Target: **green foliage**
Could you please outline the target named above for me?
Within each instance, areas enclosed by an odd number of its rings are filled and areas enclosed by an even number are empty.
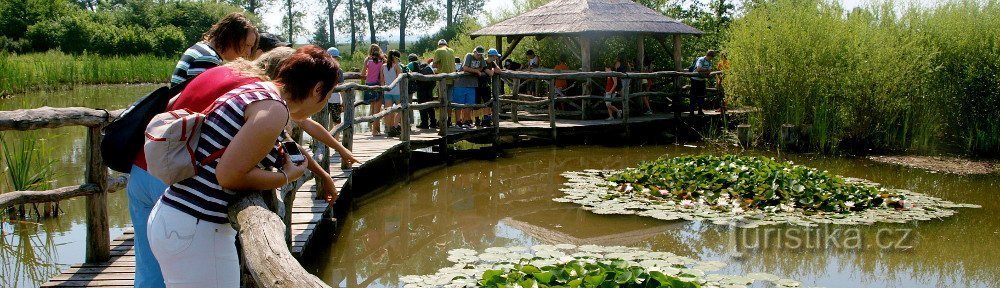
[[[800,208],[807,211],[845,212],[884,206],[901,207],[903,198],[899,195],[885,192],[865,184],[848,182],[836,175],[804,166],[778,162],[765,157],[728,155],[724,156],[700,155],[678,157],[640,163],[639,167],[624,170],[607,178],[611,181],[619,183],[619,190],[648,197],[678,201],[693,205],[697,203],[712,205],[717,209],[745,211],[751,209],[771,210]]]
[[[5,179],[8,185],[8,191],[46,190],[51,188],[51,180],[55,174],[54,165],[55,161],[52,160],[46,161],[44,155],[40,149],[38,141],[33,137],[23,138],[19,143],[13,142],[7,142],[4,137],[0,134],[0,147],[2,151],[5,167],[4,171]]]
[[[524,264],[515,264],[512,268],[485,271],[478,283],[482,287],[492,288],[499,287],[521,287],[525,288],[536,287],[650,287],[692,288],[701,287],[697,283],[682,280],[677,277],[665,275],[657,271],[647,271],[644,267],[630,266],[624,261],[618,260],[590,263],[574,260],[567,263],[562,263],[549,266],[540,267]],[[682,277],[687,276],[694,279],[694,275],[681,275]]]
[[[0,2],[0,50],[15,53],[42,52],[55,49],[71,54],[94,53],[104,55],[131,55],[150,54],[173,57],[180,53],[188,46],[200,40],[203,34],[219,19],[230,12],[241,11],[238,7],[213,2],[187,1],[171,1],[166,3],[136,0],[117,1],[112,5],[101,4],[101,8],[96,12],[83,9],[65,0],[12,0]],[[259,23],[254,15],[250,18]]]
[[[71,84],[145,83],[158,82],[166,82],[176,63],[176,59],[150,56],[103,56],[88,54],[72,55],[54,51],[43,53],[36,53],[23,55],[0,53],[0,95],[12,94],[24,91],[28,89],[45,88],[56,88]]]
[[[1000,102],[1000,3],[995,0],[956,0],[931,8],[899,6],[890,1],[846,12],[838,3],[821,0],[777,0],[755,3],[746,15],[734,23],[725,47],[733,64],[724,83],[732,103],[759,108],[750,117],[751,124],[766,142],[777,139],[782,124],[803,124],[807,129],[811,148],[823,152],[847,151],[952,152],[997,157],[1000,153],[1000,113],[995,108]]]

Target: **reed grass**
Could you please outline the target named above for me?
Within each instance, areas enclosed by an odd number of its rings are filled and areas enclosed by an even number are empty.
[[[813,150],[825,152],[858,152],[883,151],[913,153],[958,153],[970,155],[996,157],[1000,155],[1000,115],[997,111],[1000,101],[1000,5],[997,0],[958,0],[941,3],[933,7],[907,6],[887,1],[848,11],[837,3],[823,0],[775,0],[755,6],[741,19],[735,22],[725,47],[733,64],[725,83],[732,102],[759,108],[749,119],[763,139],[776,140],[782,124],[806,125]]]
[[[70,85],[89,84],[109,84],[167,82],[177,60],[145,55],[139,56],[104,56],[89,54],[73,55],[55,51],[50,51],[44,53],[20,54],[7,54],[0,51],[0,95],[7,95],[35,89],[55,89]]]

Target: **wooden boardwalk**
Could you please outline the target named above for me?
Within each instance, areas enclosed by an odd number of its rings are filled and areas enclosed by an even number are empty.
[[[111,243],[111,258],[108,262],[97,263],[75,264],[40,287],[133,287],[135,268],[135,259],[133,245],[134,232],[130,229]],[[308,180],[295,195],[291,215],[292,245],[291,252],[295,257],[300,258],[316,234],[317,227],[326,219],[336,220],[332,218],[332,206],[317,196],[315,180]],[[359,134],[354,136],[353,150],[354,156],[364,163],[355,169],[373,164],[388,151],[394,151],[400,149],[403,142],[396,138]],[[516,134],[535,129],[542,132],[549,132],[550,121],[522,120],[517,123],[506,121],[500,123],[500,135]],[[338,190],[343,192],[351,179],[354,169],[341,169],[340,156],[331,152],[330,170]],[[415,149],[420,146],[426,147],[438,144],[443,140],[436,130],[424,129],[415,129],[411,134],[411,148]],[[593,128],[622,125],[621,121],[557,119],[556,129],[588,127]],[[458,140],[461,136],[478,135],[492,135],[493,128],[469,129],[460,129],[450,128],[448,135]],[[636,124],[667,120],[674,117],[668,114],[632,117],[629,123]],[[705,112],[710,115],[718,115],[718,112]]]

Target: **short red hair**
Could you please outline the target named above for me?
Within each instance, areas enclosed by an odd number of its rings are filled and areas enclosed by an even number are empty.
[[[321,84],[321,95],[329,95],[334,86],[338,84],[340,70],[338,61],[333,58],[323,49],[314,45],[307,45],[300,48],[290,57],[282,62],[274,80],[284,85],[284,90],[290,94],[289,99],[297,101],[301,101],[308,97],[310,90],[318,84]]]

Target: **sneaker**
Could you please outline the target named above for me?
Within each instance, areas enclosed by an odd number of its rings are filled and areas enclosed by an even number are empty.
[[[621,110],[619,110],[615,113],[617,114],[617,118],[621,119],[622,117],[623,119],[623,111]]]
[[[612,121],[616,119],[613,117],[609,117],[604,120],[606,121]]]
[[[653,112],[651,110],[647,110],[645,113],[645,115],[653,115]]]
[[[482,125],[482,121],[477,117],[474,122],[474,126],[479,127],[483,126]]]
[[[415,127],[418,129],[428,129],[429,127],[426,123],[422,123],[418,125]]]

